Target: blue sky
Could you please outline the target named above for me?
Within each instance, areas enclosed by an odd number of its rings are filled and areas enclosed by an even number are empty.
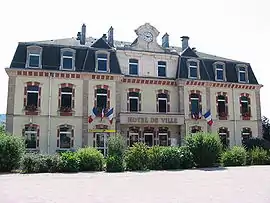
[[[162,36],[166,31],[170,36],[170,45],[181,46],[181,36],[186,35],[190,36],[190,45],[199,51],[247,62],[251,63],[256,76],[260,83],[264,85],[261,92],[262,110],[262,114],[270,117],[270,109],[268,106],[270,81],[268,76],[270,65],[268,61],[270,44],[270,17],[269,6],[267,0],[206,0],[202,1],[198,0],[180,1],[169,0],[160,2],[152,0],[121,1],[119,0],[88,1],[52,0],[41,1],[27,0],[22,1],[18,0],[10,0],[0,4],[1,11],[0,14],[1,24],[0,41],[1,45],[0,52],[0,74],[2,99],[0,101],[0,113],[5,113],[6,109],[6,102],[8,78],[5,72],[4,68],[9,66],[17,45],[18,41],[26,41],[45,40],[69,37],[75,37],[82,23],[86,23],[87,27],[87,36],[100,37],[112,26],[115,28],[115,39],[126,41],[133,41],[136,36],[134,30],[138,27],[146,22],[150,23],[160,31],[159,42]]]

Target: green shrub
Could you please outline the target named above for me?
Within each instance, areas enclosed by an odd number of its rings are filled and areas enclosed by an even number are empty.
[[[24,141],[21,137],[9,135],[4,132],[0,132],[0,172],[9,172],[13,170],[14,169],[18,169],[19,167],[20,160],[23,155],[25,151],[25,145]]]
[[[77,157],[79,158],[80,162],[80,170],[83,171],[100,171],[103,169],[104,159],[103,154],[102,156],[101,152],[96,149],[91,147],[86,147],[88,148],[82,148],[77,151]]]
[[[148,168],[152,170],[159,170],[163,169],[162,164],[162,151],[163,147],[158,146],[155,146],[151,147],[148,151],[148,157],[149,159],[148,164]]]
[[[21,172],[24,173],[39,173],[56,172],[60,171],[59,167],[60,161],[60,156],[56,155],[46,155],[35,153],[26,153],[22,158],[20,164],[21,162]]]
[[[110,136],[108,140],[108,155],[111,156],[117,156],[122,157],[124,156],[125,148],[125,142],[123,138],[124,137],[119,134],[111,136]]]
[[[244,144],[245,147],[248,151],[253,149],[257,147],[265,149],[265,150],[269,150],[270,148],[270,142],[264,139],[260,138],[256,138],[258,137],[255,138],[251,138],[247,140]]]
[[[246,165],[247,153],[244,147],[236,146],[233,147],[233,148],[224,152],[221,157],[221,162],[223,166],[242,166]]]
[[[59,170],[62,172],[78,172],[80,168],[80,160],[77,154],[78,153],[72,152],[64,152],[62,153],[61,153],[60,157]]]
[[[148,151],[148,147],[145,144],[141,143],[136,143],[126,151],[125,161],[126,163],[127,170],[147,170],[147,167],[149,159],[147,151]]]
[[[252,149],[249,153],[251,164],[252,165],[262,165],[269,164],[269,156],[267,150],[265,150],[262,148],[256,147]]]
[[[122,158],[119,156],[113,155],[115,156],[111,155],[106,158],[106,171],[109,172],[123,172],[124,170],[124,163],[123,158]]]
[[[162,149],[162,160],[161,158],[162,165],[162,169],[167,170],[176,169],[180,169],[181,167],[181,155],[179,147],[167,147]]]
[[[187,136],[185,142],[186,140],[186,144],[190,150],[193,155],[196,167],[211,167],[218,163],[222,150],[222,145],[220,139],[217,135],[214,134],[204,133],[201,132],[194,135]]]
[[[194,166],[194,159],[193,155],[190,150],[187,146],[182,146],[179,148],[180,154],[180,168],[185,169],[193,168]]]

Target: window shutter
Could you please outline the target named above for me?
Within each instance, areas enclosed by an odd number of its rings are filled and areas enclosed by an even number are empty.
[[[94,99],[95,97],[94,102],[94,106],[97,107],[97,89],[95,89],[94,92]]]
[[[129,92],[127,92],[127,111],[130,111],[130,105],[129,96]]]
[[[25,134],[25,125],[24,128],[22,130],[22,135],[24,138]]]
[[[141,93],[139,93],[139,111],[141,111]]]
[[[159,107],[158,94],[156,94],[156,111],[159,112]]]
[[[96,147],[96,137],[94,132],[93,135],[93,147]]]
[[[127,130],[127,147],[131,146],[130,145],[130,141],[129,130]]]
[[[248,102],[249,106],[251,104],[251,100],[250,97],[247,97]]]
[[[57,129],[57,146],[59,149],[60,145],[60,129]]]
[[[61,88],[59,88],[58,101],[58,106],[60,109],[61,105]]]
[[[36,147],[39,148],[39,143],[40,129],[38,125],[37,129],[37,133],[36,142]]]
[[[227,117],[228,115],[228,104],[225,105],[225,111]]]
[[[168,146],[171,146],[171,132],[170,131],[166,132],[168,133]]]
[[[249,113],[250,118],[251,116],[251,106],[248,107]]]
[[[110,99],[110,91],[111,90],[107,89],[107,98]]]
[[[75,147],[74,146],[74,129],[72,129],[71,132],[71,148]]]
[[[199,102],[203,101],[202,100],[202,98],[201,94],[198,94]]]
[[[228,98],[225,94],[224,98],[225,96],[225,101],[227,105],[228,102]]]

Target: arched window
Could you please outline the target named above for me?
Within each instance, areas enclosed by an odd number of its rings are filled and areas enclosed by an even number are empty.
[[[200,91],[191,91],[190,95],[189,96],[190,109],[191,117],[194,119],[200,119],[201,117],[202,106],[201,103],[201,96]]]
[[[241,94],[240,99],[240,112],[243,120],[250,120],[251,112],[250,99],[249,94],[243,94],[245,93]]]
[[[230,142],[229,137],[229,132],[227,128],[223,127],[222,127],[220,128],[219,128],[218,132],[219,136],[224,148],[230,147],[229,146],[229,140]]]
[[[72,116],[72,112],[74,108],[75,104],[75,89],[73,84],[67,83],[63,83],[59,89],[59,107],[60,115],[63,116]]]
[[[134,88],[129,88],[128,92],[127,93],[127,111],[136,112],[141,111],[141,94],[140,89]]]
[[[57,147],[61,149],[68,149],[73,148],[74,144],[74,131],[71,125],[61,125],[58,127],[57,138]]]

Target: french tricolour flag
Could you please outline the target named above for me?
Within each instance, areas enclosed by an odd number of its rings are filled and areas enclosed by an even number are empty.
[[[210,110],[208,111],[203,115],[206,120],[207,120],[208,125],[212,126],[213,122],[212,117]]]
[[[95,116],[96,118],[98,113],[97,112],[97,108],[93,107],[92,111],[89,117],[88,118],[88,123],[90,123],[94,120]]]
[[[106,118],[107,116],[110,122],[110,124],[112,124],[113,118],[113,108],[109,109],[109,110],[106,115]]]

